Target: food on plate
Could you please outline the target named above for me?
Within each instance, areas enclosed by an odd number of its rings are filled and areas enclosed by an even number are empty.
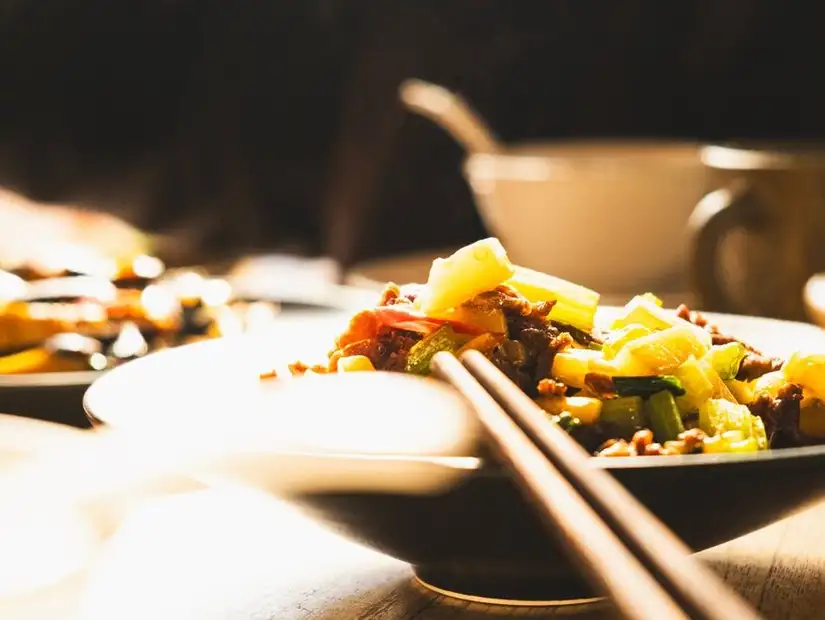
[[[71,269],[53,267],[49,272],[29,266],[18,267],[14,274],[2,271],[0,302],[0,374],[23,374],[30,373],[103,370],[158,349],[241,332],[271,321],[278,309],[272,303],[235,298],[229,282],[190,270],[168,271],[159,259],[149,256],[138,256],[110,266],[104,277],[97,261],[82,270],[75,264]]]
[[[595,327],[600,295],[584,287],[513,264],[498,239],[488,238],[462,248],[449,257],[434,261],[426,284],[387,285],[374,307],[363,309],[352,318],[323,364],[310,365],[299,362],[265,374],[266,379],[335,372],[385,371],[429,375],[431,358],[440,350],[460,354],[472,348],[481,352],[527,393],[549,416],[595,455],[611,457],[756,452],[769,449],[825,442],[825,353],[796,353],[784,361],[766,355],[709,324],[703,316],[684,307],[667,311],[656,296],[649,293],[633,297],[605,330]]]

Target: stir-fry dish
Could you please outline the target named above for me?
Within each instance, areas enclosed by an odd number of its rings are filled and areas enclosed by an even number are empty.
[[[326,364],[310,366],[299,362],[288,366],[290,375],[377,370],[429,375],[431,358],[440,350],[460,354],[472,348],[481,352],[525,391],[552,419],[595,455],[612,457],[712,453],[746,453],[825,441],[825,354],[795,354],[785,361],[768,357],[743,342],[722,333],[699,314],[683,306],[674,311],[664,309],[660,300],[650,293],[634,297],[605,330],[594,326],[600,295],[584,287],[513,264],[497,239],[491,238],[466,246],[447,258],[435,259],[426,284],[388,285],[375,306],[358,312],[338,337]],[[283,373],[274,371],[261,377],[278,377]]]
[[[30,373],[104,370],[156,350],[204,339],[239,333],[273,320],[278,306],[265,302],[235,298],[229,282],[218,278],[211,278],[195,270],[168,271],[160,260],[151,256],[138,256],[102,270],[97,262],[88,269],[21,265],[0,274],[0,374],[25,374]]]

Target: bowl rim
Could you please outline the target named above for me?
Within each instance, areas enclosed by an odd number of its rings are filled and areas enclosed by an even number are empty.
[[[544,181],[572,174],[596,174],[615,178],[625,174],[628,167],[681,168],[690,167],[707,174],[710,169],[703,163],[701,154],[707,145],[696,141],[659,139],[584,138],[550,141],[530,141],[517,143],[497,153],[474,153],[467,156],[461,166],[466,177],[478,180],[493,180]],[[612,150],[623,148],[635,151],[629,156]],[[583,149],[581,153],[575,153],[576,149]]]
[[[781,448],[746,454],[707,454],[660,456],[647,456],[638,458],[606,457],[591,456],[588,461],[592,466],[608,470],[619,470],[661,468],[705,467],[722,465],[782,463],[791,460],[818,457],[825,458],[825,443],[817,445]],[[445,467],[472,470],[481,475],[506,476],[504,469],[477,455],[434,456],[422,455],[408,455],[414,460],[427,462]],[[799,327],[822,332],[817,326],[796,321],[720,313],[703,313],[712,322],[719,318],[731,320],[743,320]],[[160,351],[110,370],[104,373],[117,372],[132,363],[140,363],[154,356],[173,354],[192,347],[214,346],[225,339],[216,339],[210,341],[194,343]],[[331,458],[370,459],[390,458],[390,455],[349,453],[330,453],[299,451],[294,453],[320,459]],[[94,412],[90,402],[95,400],[96,390],[100,388],[100,382],[90,386],[83,395],[82,406],[92,425],[109,424]],[[467,463],[474,458],[477,462],[475,466],[468,468]],[[617,306],[604,306],[605,311],[615,310]],[[322,375],[311,379],[324,380]]]

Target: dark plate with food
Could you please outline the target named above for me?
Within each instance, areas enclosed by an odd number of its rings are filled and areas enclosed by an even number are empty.
[[[431,356],[440,351],[480,350],[518,384],[561,426],[593,454],[591,465],[609,470],[695,551],[705,549],[760,528],[821,497],[825,483],[825,332],[811,325],[750,317],[695,313],[684,307],[668,311],[652,293],[636,296],[623,307],[599,307],[599,295],[583,287],[511,264],[497,240],[487,239],[434,262],[426,284],[387,287],[376,303],[346,320],[290,325],[270,342],[245,338],[190,345],[123,365],[93,385],[85,397],[86,412],[97,421],[127,430],[134,425],[160,428],[172,421],[191,425],[194,433],[203,416],[215,415],[231,424],[232,417],[255,405],[258,392],[294,381],[317,381],[320,390],[332,372],[399,372],[428,376]],[[379,493],[310,493],[291,499],[317,520],[353,539],[412,564],[417,576],[432,588],[471,597],[533,602],[581,599],[593,594],[577,577],[508,474],[481,445],[473,455],[478,465],[453,489],[431,496]],[[341,402],[342,417],[359,402]],[[309,356],[329,351],[319,362]],[[385,415],[394,415],[390,400]]]

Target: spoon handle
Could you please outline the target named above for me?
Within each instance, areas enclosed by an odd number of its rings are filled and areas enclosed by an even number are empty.
[[[463,98],[443,87],[419,80],[408,80],[402,83],[399,92],[401,100],[409,110],[428,118],[448,132],[455,139],[470,153],[494,153],[502,151],[502,146],[492,131],[482,119]]]

